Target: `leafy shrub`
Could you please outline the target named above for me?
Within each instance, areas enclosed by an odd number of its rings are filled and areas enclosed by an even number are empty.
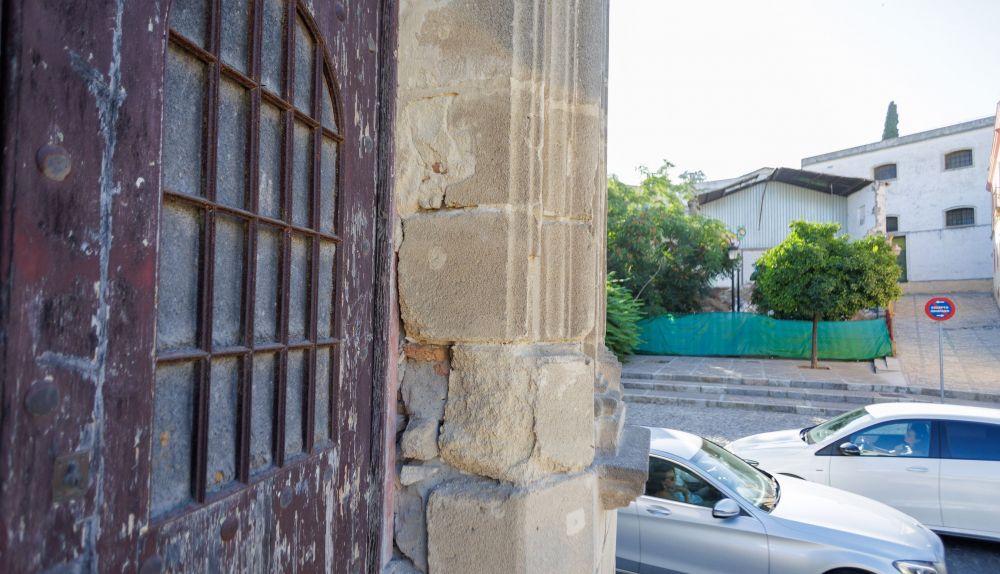
[[[733,264],[728,255],[730,236],[720,221],[687,212],[687,202],[694,197],[694,186],[701,174],[683,174],[679,183],[671,181],[668,171],[672,164],[666,163],[656,171],[643,170],[644,180],[639,186],[628,186],[612,175],[608,183],[608,269],[622,278],[624,285],[640,299],[647,314],[654,315],[666,312],[694,312],[699,310],[714,278],[732,269]]]
[[[620,360],[633,353],[635,349],[640,343],[640,330],[637,324],[642,317],[641,305],[623,285],[621,280],[617,280],[609,276],[607,282],[606,335],[605,342],[607,346]]]

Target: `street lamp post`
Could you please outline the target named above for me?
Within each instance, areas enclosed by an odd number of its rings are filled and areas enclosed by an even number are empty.
[[[740,244],[737,239],[733,239],[728,248],[728,255],[730,260],[736,262],[736,266],[731,270],[731,311],[734,313],[738,311],[741,306],[741,301],[739,291],[739,285],[742,280],[742,264],[741,255],[739,249]]]

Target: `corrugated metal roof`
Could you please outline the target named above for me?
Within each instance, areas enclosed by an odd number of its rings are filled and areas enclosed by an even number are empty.
[[[712,190],[698,195],[697,199],[700,204],[706,204],[759,183],[767,181],[777,181],[823,193],[845,197],[863,189],[873,182],[867,179],[832,175],[824,173],[788,168],[764,168],[750,173],[722,187],[711,188],[711,181],[706,187]]]

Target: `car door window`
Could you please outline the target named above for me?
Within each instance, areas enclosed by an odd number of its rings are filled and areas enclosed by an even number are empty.
[[[862,456],[926,458],[930,456],[931,451],[933,426],[929,420],[908,420],[882,423],[851,434],[848,440],[859,447]]]
[[[711,508],[724,497],[720,492],[690,470],[681,465],[656,457],[650,457],[649,477],[646,484],[645,495],[655,497],[663,500],[679,502]]]
[[[943,458],[969,460],[1000,461],[1000,425],[971,422],[948,421],[944,422],[945,431],[943,437]]]

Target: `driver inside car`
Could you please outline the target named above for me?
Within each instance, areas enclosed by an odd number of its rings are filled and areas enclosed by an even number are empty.
[[[920,423],[911,423],[908,428],[903,442],[892,449],[891,453],[897,456],[907,456],[926,457],[929,453],[928,442],[927,438],[929,433],[926,424]]]

